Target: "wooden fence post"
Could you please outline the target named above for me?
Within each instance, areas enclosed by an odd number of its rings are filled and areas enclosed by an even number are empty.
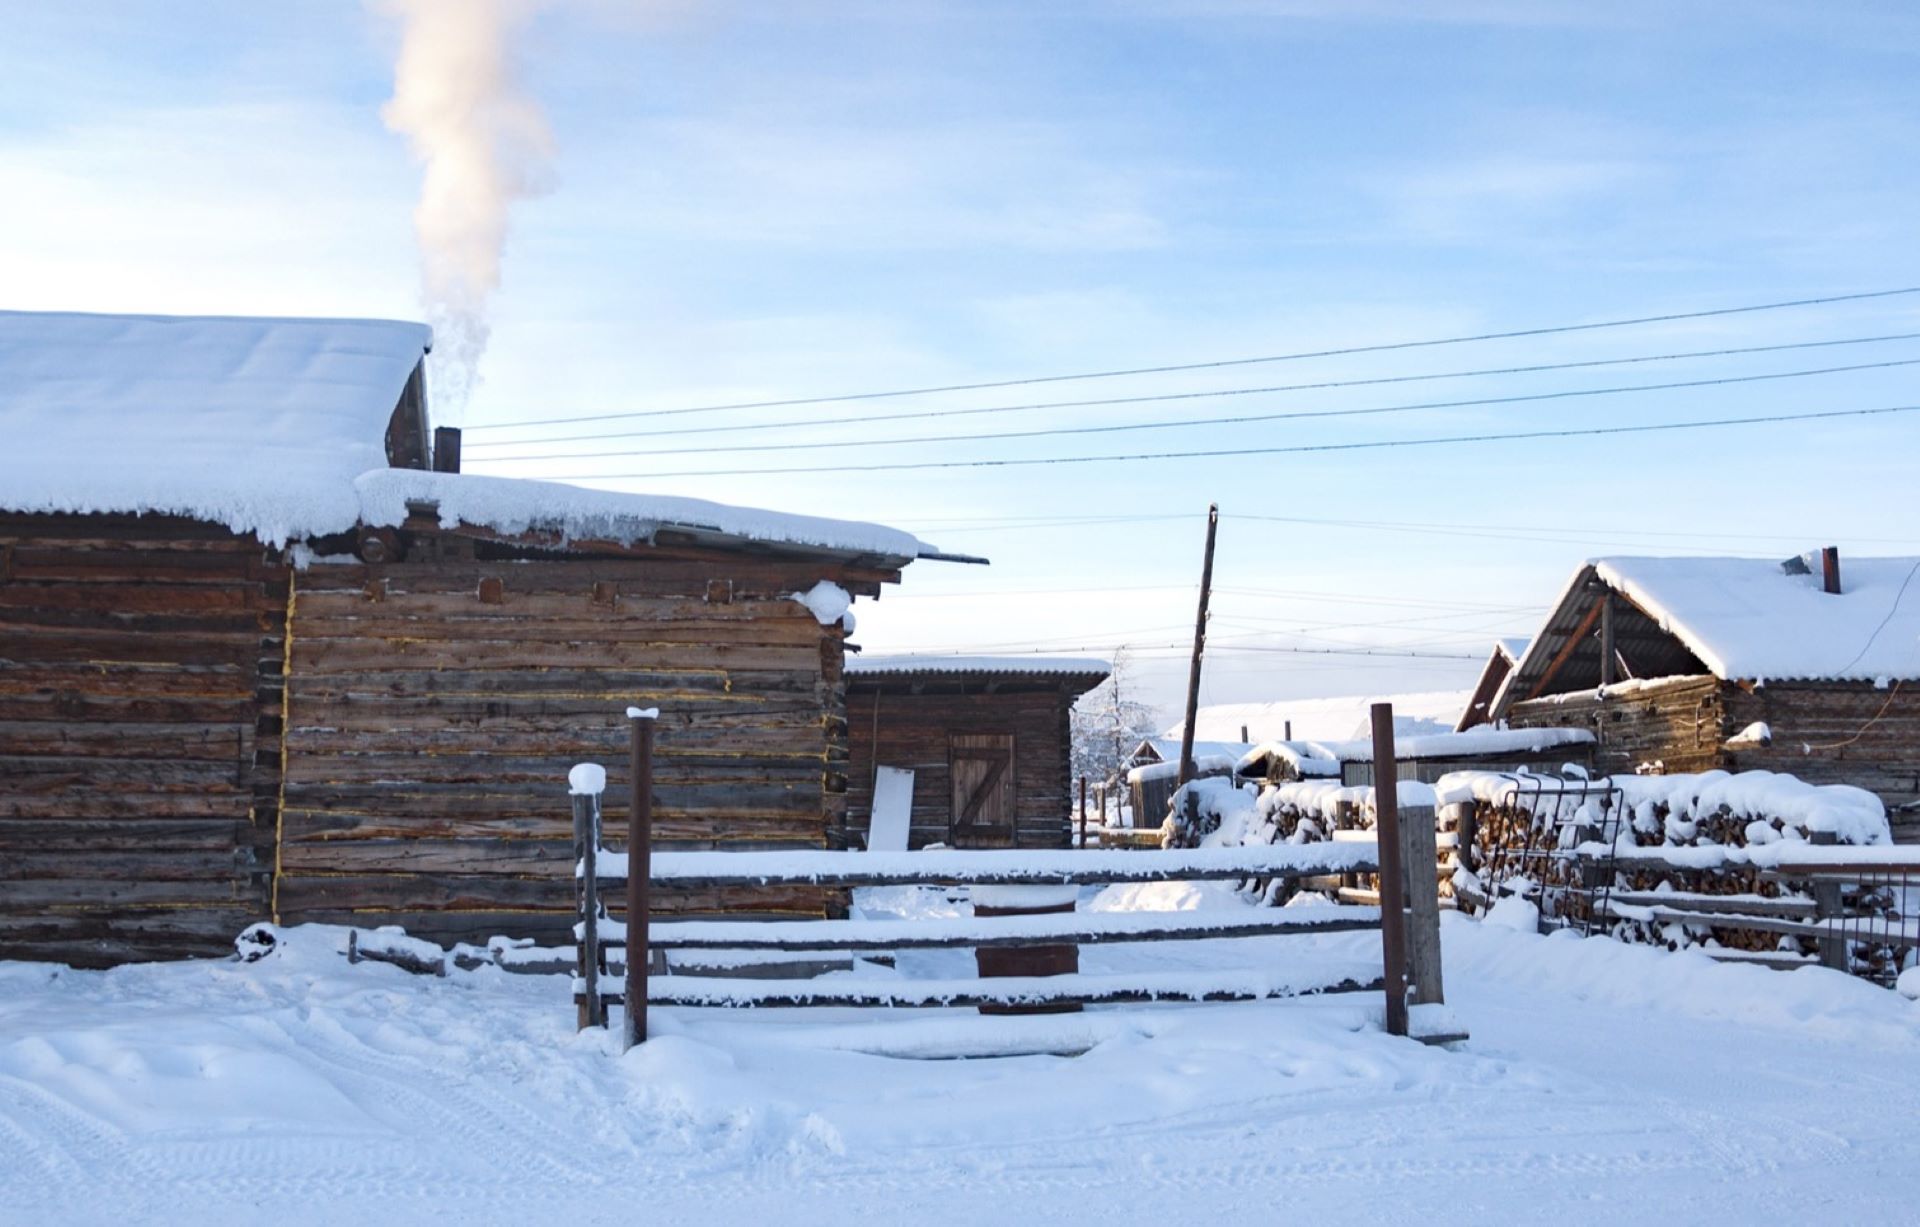
[[[1407,949],[1413,1001],[1418,1004],[1442,1004],[1444,1000],[1439,924],[1438,855],[1434,808],[1410,807],[1400,814],[1400,827],[1408,893]]]
[[[1088,778],[1083,774],[1079,781],[1079,847],[1086,847],[1088,821]]]
[[[1374,754],[1374,790],[1376,806],[1376,834],[1380,872],[1380,898],[1387,1032],[1398,1037],[1408,1035],[1406,940],[1403,849],[1397,800],[1397,765],[1395,759],[1392,705],[1378,702],[1370,707]]]
[[[1810,886],[1816,907],[1815,916],[1822,921],[1834,920],[1842,916],[1842,883],[1836,878],[1815,876],[1811,879]],[[1849,955],[1848,944],[1841,936],[1826,934],[1817,940],[1821,966],[1843,971],[1849,970]],[[1814,831],[1809,833],[1809,844],[1819,846],[1833,846],[1839,841],[1834,831]]]
[[[576,864],[580,866],[576,880],[576,892],[580,931],[577,947],[576,970],[583,987],[583,999],[577,1007],[577,1027],[605,1026],[604,1004],[599,993],[599,970],[601,959],[598,926],[599,903],[597,854],[600,841],[600,797],[597,793],[575,792],[572,796]]]
[[[657,710],[629,709],[631,744],[626,923],[627,928],[623,1028],[623,1051],[645,1041],[648,1035],[648,976],[650,968],[650,902],[653,751]]]

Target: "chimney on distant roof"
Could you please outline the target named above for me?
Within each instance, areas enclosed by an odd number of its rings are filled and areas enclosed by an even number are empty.
[[[1840,573],[1839,552],[1837,547],[1829,546],[1821,550],[1823,591],[1827,593],[1837,595],[1842,592]]]
[[[432,465],[433,471],[447,473],[459,473],[461,458],[461,431],[457,428],[441,426],[434,429]]]
[[[1240,725],[1240,742],[1244,744],[1249,741],[1249,727],[1245,724]]]
[[[1284,724],[1283,740],[1292,741],[1291,721],[1287,720]]]

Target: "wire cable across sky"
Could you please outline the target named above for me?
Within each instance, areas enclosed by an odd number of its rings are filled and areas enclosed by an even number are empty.
[[[935,394],[1239,367],[1333,357],[1403,351],[1471,343],[1538,337],[1837,304],[1920,294],[1920,286],[1915,286],[1740,305],[1688,312],[1674,312],[1588,322],[1299,351],[1269,355],[997,380],[781,399],[701,405],[667,409],[541,418],[471,425],[465,429],[474,432],[531,425],[549,426],[595,421],[692,415],[734,410],[776,408],[897,398]]]
[[[598,440],[603,441],[768,431],[1030,412],[1047,410],[1163,403],[1253,395],[1317,391],[1435,381],[1545,373],[1675,361],[1887,343],[1920,339],[1920,333],[1909,332],[1740,347],[1630,355],[1599,359],[1237,388],[1185,391],[1147,395],[938,409],[704,426],[606,432],[593,431],[571,434],[469,442],[466,449],[526,447]],[[489,460],[561,458],[557,455],[484,457]]]
[[[1079,456],[1028,457],[833,465],[835,473],[1029,467],[1136,461],[1320,453],[1438,446],[1458,444],[1672,432],[1821,420],[1853,419],[1920,412],[1920,405],[1897,405],[1871,408],[1760,415],[1632,425],[1486,433],[1417,438],[1352,441],[1260,447],[1239,447]],[[641,473],[568,475],[560,480],[676,479],[690,477],[776,475],[819,472],[817,465],[767,468],[692,470]]]

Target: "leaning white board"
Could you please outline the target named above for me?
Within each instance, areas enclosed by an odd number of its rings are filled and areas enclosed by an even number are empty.
[[[877,766],[871,820],[867,846],[870,851],[908,851],[914,777],[913,770]]]

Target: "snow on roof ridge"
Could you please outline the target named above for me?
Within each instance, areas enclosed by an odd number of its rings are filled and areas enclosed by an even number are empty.
[[[291,315],[191,314],[141,312],[99,312],[64,310],[32,310],[0,307],[0,319],[15,318],[113,320],[166,323],[330,324],[354,324],[387,325],[417,329],[425,334],[430,344],[432,333],[431,326],[425,323],[380,316],[313,316]]]
[[[848,656],[845,669],[850,673],[969,672],[1029,673],[1110,674],[1112,666],[1108,660],[1086,657],[1068,657],[907,654],[887,656]]]
[[[570,540],[612,540],[626,544],[646,540],[662,528],[707,531],[754,541],[911,559],[933,548],[907,532],[876,524],[734,506],[695,498],[609,491],[542,480],[382,468],[361,475],[354,481],[364,523],[391,527],[405,521],[411,504],[432,503],[445,527],[461,524],[512,534],[535,530],[559,531]]]
[[[387,428],[433,337],[425,323],[369,319],[0,311],[0,483],[0,507],[28,513],[169,514],[218,524],[276,546],[350,530],[360,523],[389,526],[405,521],[408,501],[436,503],[444,520],[510,532],[539,527],[579,538],[642,539],[667,526],[773,543],[910,559],[932,550],[911,534],[873,524],[762,511],[687,498],[612,493],[559,483],[390,469],[386,445]]]
[[[1777,561],[1729,556],[1610,556],[1590,559],[1571,582],[1576,584],[1588,566],[1607,585],[1629,598],[1698,657],[1715,676],[1728,680],[1882,680],[1920,677],[1920,583],[1920,556],[1858,556],[1841,559],[1841,593],[1824,593],[1819,575],[1789,575]]]
[[[400,321],[129,315],[0,311],[0,429],[9,441],[0,451],[0,506],[29,513],[174,514],[218,524],[274,544],[351,529],[359,513],[353,478],[387,462],[387,427],[433,336],[427,325]]]

